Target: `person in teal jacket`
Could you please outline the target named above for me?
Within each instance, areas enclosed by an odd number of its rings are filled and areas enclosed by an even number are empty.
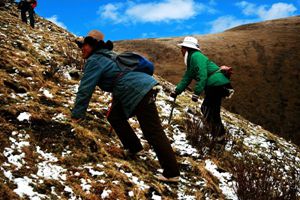
[[[200,50],[197,39],[193,37],[185,37],[182,43],[178,44],[181,48],[182,55],[184,56],[184,61],[187,67],[186,71],[181,81],[177,85],[175,91],[170,95],[174,98],[185,90],[192,80],[196,80],[196,84],[194,89],[194,93],[192,96],[192,100],[196,102],[198,101],[198,96],[205,90],[205,98],[201,106],[201,110],[205,118],[211,129],[211,133],[214,139],[215,139],[219,142],[224,142],[225,138],[225,130],[221,120],[220,114],[220,110],[222,98],[230,95],[233,90],[230,84],[230,80],[220,71],[218,66],[212,61],[205,56]]]
[[[89,32],[88,36],[82,41],[77,41],[78,46],[81,48],[83,58],[87,59],[84,68],[84,73],[81,79],[72,113],[72,117],[74,122],[84,118],[92,95],[97,85],[104,91],[112,93],[113,100],[108,119],[122,143],[125,150],[126,154],[133,156],[144,149],[139,139],[129,124],[127,119],[135,115],[139,122],[144,136],[153,148],[164,171],[162,175],[157,176],[158,180],[176,182],[179,180],[179,170],[175,155],[168,139],[163,130],[155,103],[156,91],[152,88],[158,84],[154,77],[142,72],[130,71],[125,71],[121,68],[108,56],[112,54],[113,44],[111,41],[103,42],[104,36],[100,31],[94,30]]]

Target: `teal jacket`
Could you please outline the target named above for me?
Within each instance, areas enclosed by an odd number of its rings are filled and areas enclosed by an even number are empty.
[[[178,94],[182,93],[191,82],[193,79],[197,82],[194,89],[194,93],[199,96],[206,87],[224,85],[230,83],[230,80],[224,76],[222,72],[216,70],[220,69],[219,68],[215,63],[210,60],[203,54],[199,51],[190,51],[188,57],[187,64],[187,68],[185,73],[181,81],[177,84],[176,89],[176,93]]]
[[[89,103],[96,86],[99,86],[103,91],[110,92],[113,94],[114,105],[121,103],[125,116],[129,118],[138,104],[142,99],[158,82],[151,76],[145,73],[132,71],[128,72],[123,72],[123,70],[119,68],[117,64],[109,58],[102,54],[110,54],[111,51],[104,49],[100,49],[92,54],[87,60],[84,69],[84,73],[79,86],[74,107],[72,111],[72,118],[84,118]]]

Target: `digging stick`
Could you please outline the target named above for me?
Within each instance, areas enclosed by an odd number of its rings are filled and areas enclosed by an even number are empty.
[[[168,124],[170,124],[173,113],[173,112],[175,105],[176,98],[175,96],[173,103],[172,101],[172,106],[170,114],[168,121]]]

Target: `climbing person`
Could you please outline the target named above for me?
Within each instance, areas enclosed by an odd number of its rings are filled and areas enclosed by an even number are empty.
[[[127,120],[131,117],[135,115],[139,123],[144,136],[148,142],[153,148],[158,158],[160,164],[163,169],[163,173],[156,176],[157,180],[169,182],[179,182],[179,170],[175,155],[168,139],[163,129],[155,103],[156,92],[154,88],[158,83],[154,77],[142,72],[132,71],[126,71],[117,64],[110,56],[113,52],[113,43],[110,41],[104,42],[104,36],[99,30],[91,30],[83,40],[76,42],[81,49],[83,59],[87,59],[84,68],[83,76],[81,79],[72,113],[73,123],[84,118],[90,99],[97,85],[104,91],[112,93],[113,100],[108,119],[123,145],[125,154],[134,156],[143,150],[143,146],[131,127]]]
[[[35,0],[21,0],[19,3],[18,7],[21,11],[21,18],[23,22],[27,24],[27,11],[29,15],[30,25],[33,29],[35,25],[34,14],[34,9],[37,5],[37,1]]]
[[[230,96],[233,90],[231,86],[229,78],[228,78],[221,72],[219,67],[212,61],[203,54],[200,50],[198,42],[196,38],[188,36],[184,38],[183,42],[177,45],[181,48],[181,52],[184,58],[184,62],[186,66],[186,70],[181,81],[177,85],[175,89],[176,90],[171,93],[171,97],[175,98],[175,97],[183,92],[191,82],[192,80],[196,81],[194,92],[192,96],[192,101],[197,102],[200,94],[204,91],[205,93],[205,97],[203,102],[201,106],[201,111],[206,121],[209,126],[213,139],[219,143],[223,143],[225,139],[226,132],[221,120],[220,111],[221,104],[222,98]]]

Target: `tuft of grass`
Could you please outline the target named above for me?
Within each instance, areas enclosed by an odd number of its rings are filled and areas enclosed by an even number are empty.
[[[234,171],[234,176],[236,177],[237,185],[236,192],[240,200],[254,199],[273,200],[295,200],[299,198],[300,186],[300,179],[299,172],[295,169],[293,169],[287,174],[282,173],[279,169],[272,166],[272,164],[265,161],[261,161],[254,157],[247,154],[244,159],[236,161],[233,167]]]
[[[20,199],[19,196],[14,193],[13,190],[12,190],[6,185],[1,181],[0,184],[0,195],[2,200],[12,200],[12,199],[16,200]]]
[[[203,117],[200,113],[192,114],[188,113],[185,118],[185,129],[187,134],[187,138],[191,143],[191,145],[195,147],[199,152],[200,155],[204,158],[208,155],[213,148],[214,147],[214,143],[213,139],[210,134],[210,129],[208,125]]]

